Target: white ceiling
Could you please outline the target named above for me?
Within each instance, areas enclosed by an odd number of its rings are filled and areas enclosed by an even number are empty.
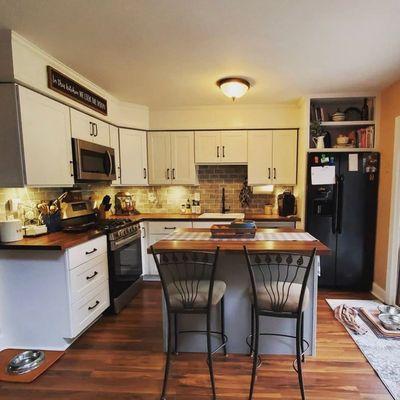
[[[293,101],[306,94],[380,89],[400,77],[400,0],[137,0],[0,0],[0,27],[14,30],[120,99],[154,107],[229,104],[230,100],[222,95],[214,83],[218,78],[233,75],[247,77],[254,85],[247,95],[238,101],[242,104],[257,104]]]

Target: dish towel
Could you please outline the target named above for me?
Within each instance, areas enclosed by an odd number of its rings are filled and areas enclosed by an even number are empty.
[[[358,312],[355,308],[349,307],[344,304],[341,304],[334,309],[334,315],[336,319],[340,322],[346,327],[356,334],[363,335],[367,333],[366,329],[357,324],[355,320],[358,314]]]

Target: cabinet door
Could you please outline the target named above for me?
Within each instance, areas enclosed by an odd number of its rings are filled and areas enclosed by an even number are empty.
[[[264,131],[258,131],[248,132],[248,183],[251,185],[271,184],[273,175],[272,163],[273,131],[266,130]]]
[[[291,185],[295,185],[297,180],[297,131],[293,130],[273,131],[273,184]]]
[[[170,184],[172,175],[171,166],[171,155],[170,132],[149,132],[148,137],[149,165],[149,184]]]
[[[171,183],[176,184],[196,184],[196,178],[194,158],[194,132],[171,132],[171,165],[172,169],[171,176]]]
[[[120,154],[121,176],[121,185],[148,185],[147,160],[147,151],[146,132],[142,131],[119,128],[120,144]]]
[[[221,133],[221,148],[220,161],[221,163],[238,164],[246,164],[248,159],[247,154],[247,131],[225,131]]]
[[[21,121],[26,175],[26,181],[27,185],[38,186],[70,186],[74,184],[72,157],[72,152],[70,122],[69,109],[68,107],[25,88],[19,86],[19,94]]]
[[[153,276],[154,277],[159,275],[158,272],[154,258],[152,254],[149,254],[148,257],[147,271],[147,275]],[[148,243],[149,247],[157,242],[161,240],[166,236],[164,235],[150,235],[149,237],[149,241]]]
[[[110,147],[114,149],[115,153],[115,161],[116,175],[116,179],[112,181],[112,185],[117,185],[121,184],[121,177],[120,158],[120,154],[119,135],[118,128],[110,125]]]
[[[106,123],[88,115],[80,112],[74,109],[71,109],[71,121],[72,137],[99,144],[106,146],[110,146],[109,125]]]
[[[221,151],[220,142],[220,131],[205,131],[203,132],[195,132],[195,162],[199,164],[203,164],[216,163],[220,162]]]

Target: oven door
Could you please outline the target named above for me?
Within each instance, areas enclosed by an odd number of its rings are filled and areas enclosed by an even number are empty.
[[[110,289],[113,298],[117,298],[142,276],[142,264],[141,241],[140,234],[133,237],[124,239],[119,242],[118,241],[110,245],[109,260]]]
[[[112,148],[85,141],[78,139],[73,139],[74,161],[75,181],[111,181],[116,178],[115,167],[115,156],[114,149]]]

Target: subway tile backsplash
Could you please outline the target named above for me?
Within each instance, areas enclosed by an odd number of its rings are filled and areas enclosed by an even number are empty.
[[[226,206],[230,208],[230,212],[246,212],[263,213],[265,204],[275,205],[275,194],[252,194],[249,208],[243,209],[238,198],[248,171],[246,166],[233,166],[209,165],[198,167],[198,186],[159,186],[137,187],[112,187],[105,184],[79,184],[85,198],[96,198],[101,201],[104,195],[109,194],[114,202],[114,195],[120,191],[128,191],[135,196],[137,209],[142,213],[153,212],[168,212],[175,213],[180,211],[181,204],[185,204],[188,198],[192,199],[195,192],[200,192],[202,212],[221,212],[221,193],[224,186],[226,194]],[[56,199],[62,192],[62,188],[38,188],[0,189],[0,213],[4,212],[6,201],[11,198],[20,198],[24,203]],[[275,192],[280,193],[283,188],[276,187]]]

